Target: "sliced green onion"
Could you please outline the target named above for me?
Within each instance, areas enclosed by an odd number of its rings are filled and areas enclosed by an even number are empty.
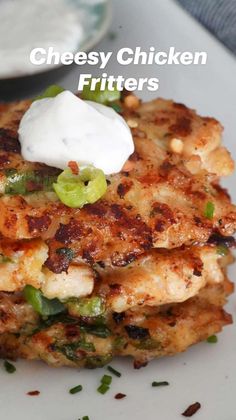
[[[105,394],[110,388],[109,386],[105,384],[101,384],[97,389],[98,392],[102,394]]]
[[[217,254],[223,256],[224,256],[228,255],[229,251],[227,247],[224,245],[219,245],[217,248]]]
[[[97,389],[98,392],[102,394],[104,394],[109,390],[111,382],[112,382],[112,377],[110,375],[106,375],[105,373],[101,379],[101,384]]]
[[[109,365],[107,368],[108,370],[116,376],[119,377],[121,377],[121,373],[115,369],[111,366]]]
[[[90,166],[80,171],[78,175],[73,174],[70,168],[63,171],[57,178],[57,182],[52,185],[57,195],[62,202],[67,206],[73,208],[82,208],[86,204],[90,204],[94,203],[98,200],[105,194],[107,187],[106,179],[104,174],[102,170]]]
[[[157,381],[153,381],[152,383],[152,387],[167,386],[170,384],[166,381],[162,381],[158,382]]]
[[[110,385],[112,381],[112,377],[110,375],[106,375],[106,374],[102,377],[101,382],[101,383],[109,386]]]
[[[209,201],[206,205],[205,208],[204,212],[204,216],[210,220],[212,220],[214,215],[215,208],[214,203]]]
[[[6,360],[4,362],[4,366],[5,370],[9,373],[14,373],[16,371],[16,367],[11,363]]]
[[[103,314],[105,309],[101,298],[96,296],[94,297],[90,298],[70,299],[67,303],[68,312],[74,316],[93,317],[101,316],[99,315]]]
[[[8,169],[10,170],[5,171],[6,180],[4,193],[10,195],[26,195],[36,191],[53,191],[53,184],[57,179],[57,175],[49,175],[44,173],[44,171],[31,171],[19,172],[13,169]]]
[[[41,95],[37,96],[34,100],[38,100],[46,98],[55,97],[59,94],[63,92],[65,89],[57,85],[52,85],[48,87]]]
[[[155,349],[160,348],[161,345],[160,342],[152,338],[148,338],[146,339],[141,339],[138,343],[134,343],[135,347],[139,349],[147,350],[151,350]]]
[[[121,94],[115,86],[113,91],[108,89],[108,82],[106,85],[105,90],[101,90],[101,83],[97,83],[94,91],[91,91],[91,86],[92,80],[91,80],[89,85],[86,86],[85,85],[81,94],[82,99],[96,102],[107,105],[109,103],[120,99]]]
[[[209,336],[207,339],[207,342],[210,343],[214,343],[214,344],[218,342],[218,339],[216,335],[211,335],[213,336]]]
[[[26,285],[23,291],[24,295],[24,296],[28,303],[30,303],[36,312],[43,316],[49,316],[57,314],[62,312],[65,311],[65,306],[57,299],[56,298],[51,300],[43,296],[42,292],[38,289],[37,289],[30,285]]]
[[[75,394],[81,391],[82,391],[83,388],[82,385],[78,385],[74,387],[69,390],[70,395],[71,394]]]

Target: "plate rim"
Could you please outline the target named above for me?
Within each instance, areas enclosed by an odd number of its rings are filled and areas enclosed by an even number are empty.
[[[111,0],[103,0],[104,8],[105,8],[104,13],[104,19],[99,29],[96,33],[96,41],[94,36],[82,45],[79,51],[88,52],[101,41],[106,34],[110,26],[112,18],[112,11]],[[0,78],[0,83],[8,83],[12,81],[24,78],[31,77],[38,75],[43,75],[51,71],[65,67],[62,63],[57,65],[52,65],[47,68],[45,68],[40,71],[36,71],[32,72],[32,71],[26,73],[8,77]]]

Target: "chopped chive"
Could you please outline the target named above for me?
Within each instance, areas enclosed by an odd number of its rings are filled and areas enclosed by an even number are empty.
[[[152,383],[152,387],[164,386],[168,386],[169,384],[169,382],[165,381],[159,381],[161,382],[153,381]]]
[[[119,377],[121,377],[121,373],[115,369],[111,366],[108,366],[107,369],[116,376]]]
[[[222,244],[223,245],[219,245],[217,248],[217,254],[221,256],[225,256],[228,255],[228,251],[229,253],[227,246],[226,246]]]
[[[69,390],[70,395],[71,394],[74,394],[79,392],[82,391],[83,388],[82,385],[78,385],[74,387]]]
[[[5,359],[4,364],[5,370],[9,373],[14,373],[16,371],[16,367],[11,363],[6,360]]]
[[[207,342],[210,343],[217,343],[218,341],[218,339],[216,335],[211,335],[213,336],[209,336],[207,339]]]
[[[101,383],[109,386],[110,385],[112,381],[112,377],[110,375],[106,375],[106,374],[102,377],[101,382]]]
[[[109,385],[107,385],[103,383],[97,388],[97,390],[99,393],[104,394],[110,389]]]
[[[214,203],[209,201],[210,202],[207,202],[205,207],[204,214],[205,217],[211,220],[213,219],[214,213],[215,208]]]

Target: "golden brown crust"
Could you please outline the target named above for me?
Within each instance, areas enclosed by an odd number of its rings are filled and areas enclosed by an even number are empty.
[[[178,154],[190,168],[194,161],[194,157],[199,157],[199,170],[203,168],[209,172],[214,173],[218,176],[223,176],[231,174],[234,168],[234,163],[229,153],[225,148],[221,146],[221,137],[223,129],[221,125],[216,119],[208,117],[202,117],[196,114],[196,112],[182,104],[169,100],[159,98],[146,103],[142,103],[134,110],[127,112],[126,119],[131,121],[133,126],[136,124],[135,130],[140,133],[145,133],[145,136],[157,143],[165,150]]]
[[[110,319],[107,324],[112,334],[106,338],[102,338],[87,333],[82,337],[88,342],[93,344],[94,349],[75,350],[77,344],[73,348],[73,343],[78,343],[81,338],[80,327],[75,323],[57,323],[40,331],[30,335],[23,333],[18,336],[7,332],[0,335],[0,357],[11,358],[41,359],[53,366],[85,366],[89,367],[107,363],[114,355],[125,356],[133,356],[135,367],[140,367],[153,358],[168,355],[172,355],[185,350],[193,344],[206,339],[210,335],[217,333],[226,325],[232,323],[232,317],[225,312],[222,307],[226,300],[226,296],[232,292],[232,284],[226,279],[224,283],[216,285],[210,285],[205,288],[195,297],[185,302],[160,308],[146,308],[136,311],[128,311],[120,318]]]
[[[134,165],[133,170],[108,177],[109,185],[106,195],[95,204],[85,206],[82,210],[69,208],[58,202],[54,194],[33,194],[26,196],[4,196],[0,198],[0,233],[7,238],[16,239],[41,237],[48,242],[49,250],[48,269],[58,273],[66,269],[64,260],[55,252],[59,247],[68,246],[73,249],[77,258],[92,264],[99,261],[104,261],[115,266],[125,266],[141,254],[154,247],[173,248],[194,243],[205,243],[215,230],[225,236],[233,234],[236,228],[236,207],[231,204],[228,195],[218,187],[218,181],[215,175],[208,172],[208,168],[201,164],[196,171],[196,160],[205,155],[206,161],[210,161],[210,153],[217,151],[222,127],[213,119],[200,117],[182,105],[160,99],[146,104],[142,104],[134,112],[124,108],[124,115],[128,122],[132,117],[139,126],[132,128],[136,151],[130,159]],[[30,102],[26,101],[18,104],[8,105],[0,118],[0,160],[0,179],[6,169],[13,168],[20,170],[39,170],[45,175],[54,170],[43,165],[26,162],[20,156],[16,130],[21,116]],[[185,155],[168,150],[168,139],[178,134],[184,142],[186,147]],[[204,216],[206,206],[209,201],[214,204],[214,218],[210,220]],[[230,162],[224,161],[224,168],[231,166]],[[192,151],[197,147],[197,152]]]
[[[95,284],[93,295],[98,295],[103,297],[108,309],[119,313],[132,308],[140,309],[144,306],[156,306],[171,303],[182,302],[197,294],[200,290],[208,284],[222,282],[224,278],[224,271],[223,264],[232,262],[232,256],[229,254],[223,258],[217,253],[217,247],[203,246],[201,247],[192,247],[188,249],[162,250],[152,250],[137,259],[126,267],[96,267],[99,277]]]
[[[171,250],[159,249],[153,249],[143,254],[125,267],[113,267],[104,265],[100,262],[92,267],[88,264],[78,264],[70,262],[67,272],[54,273],[44,266],[48,253],[48,248],[44,241],[39,239],[25,241],[14,241],[0,240],[0,254],[6,258],[0,264],[0,291],[15,292],[22,291],[25,286],[29,284],[42,291],[48,299],[57,298],[62,300],[72,298],[78,298],[86,296],[100,296],[108,311],[122,312],[132,308],[147,306],[154,306],[184,301],[198,293],[200,289],[211,283],[220,283],[224,277],[224,267],[232,262],[233,258],[229,250],[223,248],[225,256],[219,254],[219,248],[213,244]],[[62,253],[66,255],[67,249],[62,248]]]

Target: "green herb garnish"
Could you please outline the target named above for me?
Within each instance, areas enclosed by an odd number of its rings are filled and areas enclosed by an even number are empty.
[[[38,100],[46,98],[55,97],[59,94],[63,92],[65,89],[60,86],[56,85],[52,85],[47,88],[46,89],[41,95],[37,96],[34,100]]]
[[[138,342],[139,343],[134,343],[134,346],[139,349],[148,350],[150,350],[160,348],[160,342],[152,338],[146,338],[148,339],[143,339]]]
[[[206,205],[205,208],[204,212],[204,216],[210,220],[212,220],[214,215],[215,208],[214,203],[209,201]]]
[[[58,197],[62,203],[71,208],[82,208],[86,204],[93,204],[102,197],[105,193],[107,189],[107,184],[105,176],[102,170],[94,168],[92,165],[80,171],[78,175],[73,174],[70,168],[65,169],[57,178],[57,182],[52,185]]]
[[[57,314],[62,312],[65,311],[65,307],[59,300],[55,298],[50,300],[43,296],[42,292],[38,289],[37,289],[30,285],[26,285],[23,291],[24,296],[28,303],[30,303],[36,312],[43,316],[49,316]]]
[[[110,385],[112,381],[112,377],[110,375],[106,375],[106,374],[102,377],[101,382],[103,384],[105,384],[109,386]]]
[[[121,373],[119,372],[111,366],[108,366],[107,369],[116,376],[119,377],[121,377]]]
[[[89,420],[89,417],[88,416],[84,416],[80,419],[77,420]]]
[[[101,384],[97,389],[98,392],[102,394],[105,394],[110,388],[109,386],[105,384]]]
[[[127,341],[126,341],[125,337],[121,336],[117,336],[117,338],[116,336],[113,342],[113,348],[116,350],[121,348],[124,347]]]
[[[73,314],[74,316],[91,317],[95,317],[99,316],[104,313],[105,309],[101,298],[97,296],[89,298],[82,298],[78,299],[74,298],[68,300],[67,305],[69,313]]]
[[[101,379],[101,384],[97,389],[98,392],[102,394],[104,394],[109,390],[111,382],[112,382],[112,377],[110,375],[106,375],[106,373]]]
[[[222,245],[217,246],[217,254],[223,256],[224,256],[228,255],[229,251],[227,247],[228,246],[226,246],[222,244]]]
[[[216,335],[211,335],[213,336],[209,336],[207,339],[207,342],[210,343],[214,343],[214,344],[218,342],[218,339]]]
[[[153,381],[152,383],[152,387],[167,386],[169,385],[169,382],[165,381],[159,381],[161,382]]]
[[[9,169],[5,171],[6,180],[4,193],[10,195],[26,195],[34,192],[41,191],[53,191],[53,183],[56,182],[58,175],[50,175],[46,174],[42,171],[30,171],[20,172],[16,170]]]
[[[82,391],[83,388],[82,385],[78,385],[74,387],[69,390],[70,395],[71,394],[75,394],[81,391]]]
[[[119,92],[115,86],[113,91],[108,89],[108,82],[106,85],[105,90],[101,90],[101,83],[97,83],[96,86],[95,90],[91,91],[91,86],[92,80],[91,80],[89,85],[86,86],[85,85],[81,94],[82,99],[88,100],[106,105],[109,105],[111,102],[119,100],[121,95],[120,90]]]
[[[6,360],[4,362],[4,367],[7,372],[10,373],[10,374],[15,372],[16,371],[16,367],[11,363]]]
[[[96,350],[94,345],[93,343],[87,342],[83,339],[80,340],[73,343],[60,345],[55,345],[55,350],[60,352],[65,355],[68,360],[75,361],[75,363],[78,359],[77,351],[80,350],[84,350],[89,352],[93,352]]]

